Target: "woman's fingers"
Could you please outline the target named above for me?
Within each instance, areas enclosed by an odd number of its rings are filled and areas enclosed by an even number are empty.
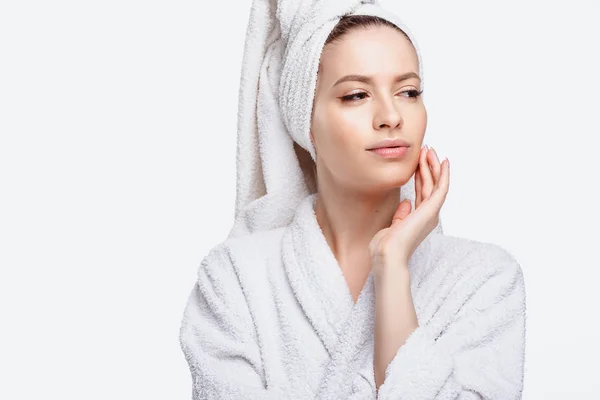
[[[429,160],[431,165],[432,173],[433,173],[434,185],[437,184],[440,178],[441,169],[439,160],[437,154],[434,149],[435,148],[431,148],[428,154]]]
[[[428,152],[426,147],[420,157],[419,170],[420,174],[421,186],[421,193],[423,201],[427,200],[430,196],[434,185],[433,179],[428,160]]]
[[[420,175],[419,167],[417,165],[417,169],[415,173],[415,209],[419,206],[422,200],[422,196],[421,191],[422,190],[421,185],[422,185]]]
[[[423,190],[422,186],[423,184],[423,180],[421,176],[420,168],[421,160],[426,152],[426,147],[422,147],[420,151],[419,158],[419,163],[417,166],[415,174],[415,209],[419,207],[419,206],[423,200]]]
[[[441,167],[440,179],[436,185],[429,199],[422,204],[416,212],[417,213],[421,212],[424,219],[438,218],[441,209],[445,201],[449,186],[449,163],[447,159],[442,162]]]
[[[447,194],[449,189],[449,162],[446,158],[440,165],[441,172],[440,173],[440,177],[437,183],[432,197],[435,197],[440,208],[445,200]]]

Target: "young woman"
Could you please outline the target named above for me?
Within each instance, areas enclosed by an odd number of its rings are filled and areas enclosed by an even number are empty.
[[[411,38],[398,25],[375,15],[345,14],[326,37],[320,55],[310,119],[310,150],[294,145],[310,193],[297,204],[288,223],[228,238],[208,252],[198,271],[198,279],[189,298],[181,328],[181,345],[192,372],[194,399],[516,399],[522,396],[525,340],[525,291],[522,270],[512,255],[496,245],[442,234],[439,213],[449,188],[449,161],[440,161],[434,149],[422,146],[428,117],[422,98],[419,54]],[[413,177],[414,198],[398,199]]]

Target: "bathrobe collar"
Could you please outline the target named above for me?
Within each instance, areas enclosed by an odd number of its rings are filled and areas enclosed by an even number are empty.
[[[343,338],[345,347],[349,346],[353,347],[362,345],[371,337],[374,318],[374,290],[372,273],[370,274],[355,304],[341,269],[316,219],[315,208],[317,194],[313,193],[305,197],[298,207],[291,223],[286,228],[283,238],[283,257],[285,269],[293,291],[305,313],[330,354],[334,354],[338,348],[339,339]]]
[[[300,203],[291,222],[285,229],[282,240],[283,263],[292,289],[304,312],[330,354],[340,353],[339,340],[343,340],[347,351],[373,340],[373,330],[375,314],[375,286],[371,272],[355,304],[342,271],[318,223],[315,212],[317,192],[305,197]],[[411,278],[411,291],[414,298],[421,281],[429,269],[433,267],[437,251],[433,238],[438,235],[445,235],[440,228],[435,228],[417,247],[408,262],[408,267]],[[422,304],[415,304],[416,311],[420,316]]]

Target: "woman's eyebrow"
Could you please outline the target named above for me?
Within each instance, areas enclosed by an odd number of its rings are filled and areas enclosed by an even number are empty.
[[[334,87],[339,84],[343,82],[350,81],[356,81],[371,84],[373,80],[371,76],[358,75],[354,74],[352,75],[347,75],[339,79],[332,87]],[[396,83],[412,78],[420,79],[419,75],[414,72],[410,72],[395,76],[394,83]]]

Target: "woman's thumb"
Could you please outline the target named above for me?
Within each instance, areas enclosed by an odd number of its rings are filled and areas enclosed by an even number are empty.
[[[396,222],[397,221],[402,220],[405,218],[410,214],[412,207],[411,203],[409,199],[404,199],[403,201],[399,203],[398,207],[392,219],[392,223]]]

